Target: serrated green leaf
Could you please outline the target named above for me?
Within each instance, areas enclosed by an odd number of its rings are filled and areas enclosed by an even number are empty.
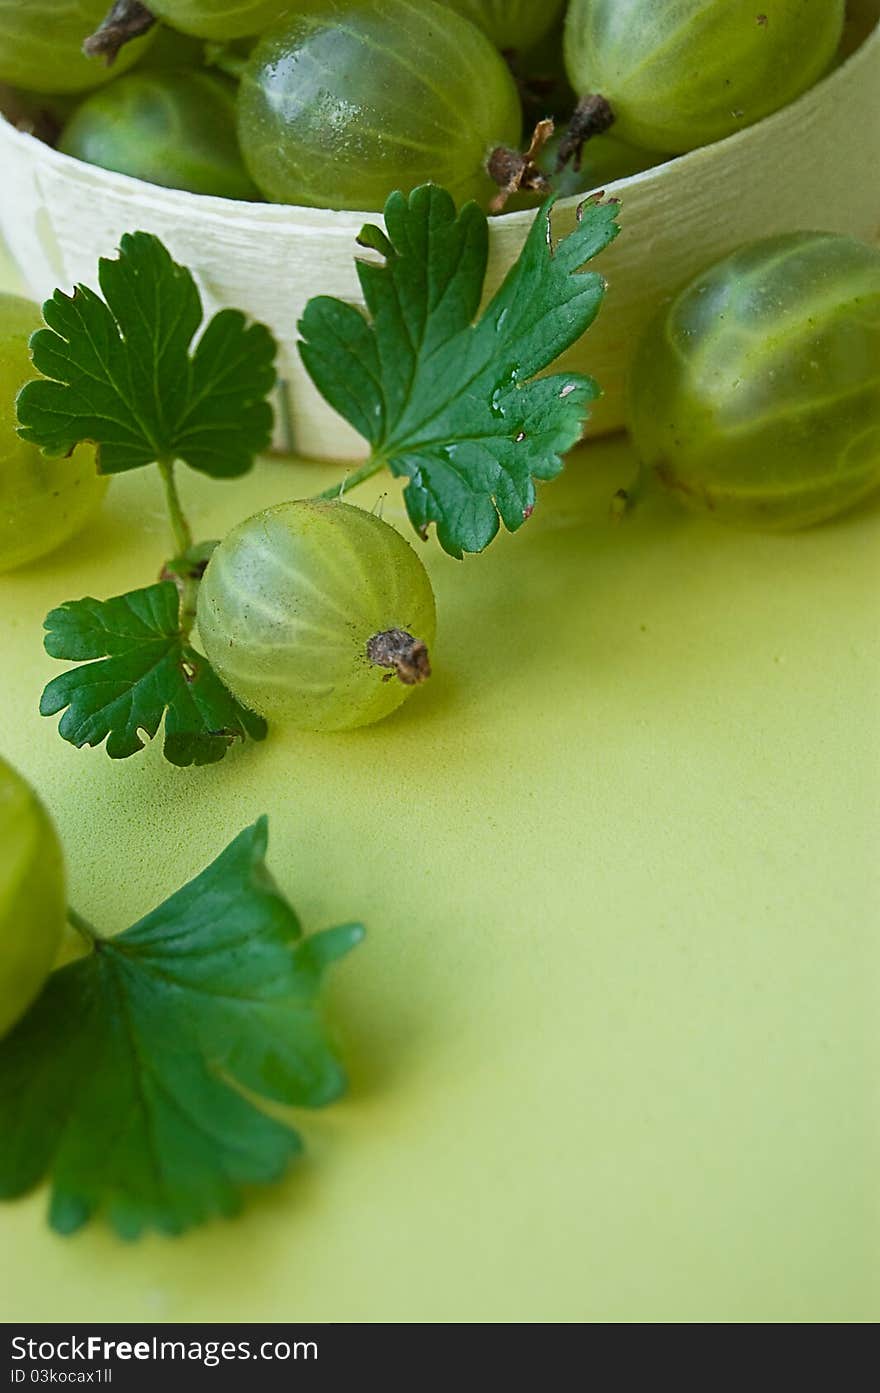
[[[121,1237],[133,1239],[149,1227],[172,1235],[216,1215],[232,1215],[241,1205],[243,1185],[277,1179],[302,1146],[297,1133],[259,1109],[243,1092],[299,1107],[321,1107],[344,1092],[345,1076],[328,1042],[316,1003],[323,972],[364,936],[354,923],[303,939],[298,919],[264,866],[268,824],[264,817],[241,833],[206,870],[133,927],[111,939],[99,939],[90,955],[55,972],[31,1009],[0,1045],[0,1197],[22,1196],[51,1174],[50,1223],[61,1233],[71,1233],[100,1212]]]
[[[97,444],[99,470],[109,475],[163,460],[180,459],[206,474],[224,478],[244,473],[271,440],[273,412],[266,398],[275,383],[275,341],[264,325],[248,323],[240,311],[225,308],[213,317],[191,354],[192,343],[204,316],[201,300],[191,273],[173,261],[160,239],[140,231],[122,236],[118,259],[100,259],[98,276],[103,298],[81,284],[70,297],[58,289],[42,308],[47,326],[31,338],[32,361],[44,378],[25,384],[17,398],[19,433],[51,455],[65,455],[86,439]]]
[[[580,269],[617,235],[616,202],[586,202],[575,230],[554,245],[550,225],[551,200],[539,211],[518,260],[476,324],[488,257],[488,219],[473,203],[457,214],[450,195],[429,184],[408,195],[392,194],[384,210],[386,232],[368,225],[358,240],[384,257],[384,264],[359,261],[358,273],[369,316],[338,300],[321,296],[309,301],[300,324],[302,360],[319,390],[370,444],[374,458],[385,460],[395,475],[408,477],[404,498],[414,527],[423,532],[433,522],[441,545],[453,556],[482,550],[498,532],[499,518],[510,531],[516,530],[535,507],[535,480],[553,478],[562,467],[561,455],[578,441],[590,402],[600,390],[591,378],[568,373],[532,380],[590,327],[606,288],[602,276]]]
[[[126,758],[144,748],[144,736],[152,740],[165,716],[164,756],[176,766],[203,765],[221,760],[232,743],[248,736],[259,741],[266,736],[266,721],[238,703],[214,672],[207,659],[192,646],[180,628],[178,591],[172,581],[164,581],[103,601],[89,597],[62,605],[47,616],[45,646],[50,656],[82,664],[50,680],[43,693],[39,709],[45,717],[64,712],[58,727],[63,738],[79,748],[105,742],[110,758]]]

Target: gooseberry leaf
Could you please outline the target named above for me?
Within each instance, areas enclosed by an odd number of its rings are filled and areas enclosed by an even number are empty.
[[[452,556],[483,550],[499,531],[499,519],[511,532],[520,527],[535,505],[535,480],[553,478],[562,468],[561,455],[576,443],[599,386],[590,378],[573,372],[533,379],[588,329],[600,307],[606,285],[601,275],[581,269],[617,235],[617,202],[593,198],[582,205],[575,230],[554,244],[550,220],[552,198],[538,211],[522,253],[477,321],[488,260],[488,220],[473,202],[458,211],[444,189],[427,184],[407,195],[392,193],[384,207],[385,232],[369,224],[358,240],[384,258],[381,263],[358,260],[357,270],[368,313],[330,296],[311,299],[300,322],[302,361],[322,395],[370,443],[373,459],[386,461],[393,474],[408,478],[404,496],[411,521],[423,536],[434,522],[440,543]]]
[[[345,1075],[328,1041],[316,1001],[325,969],[359,942],[364,930],[354,923],[304,937],[297,916],[265,868],[266,817],[243,831],[202,873],[132,927],[112,938],[97,937],[88,955],[54,972],[31,1008],[0,1044],[0,1197],[20,1197],[51,1175],[50,1224],[67,1235],[100,1214],[121,1237],[133,1240],[147,1228],[174,1235],[215,1215],[231,1216],[242,1206],[242,1186],[278,1179],[302,1147],[297,1132],[259,1108],[259,1098],[302,1107],[321,1107],[345,1091]]]
[[[155,736],[164,717],[164,753],[169,762],[182,767],[213,763],[222,759],[234,740],[265,738],[266,721],[240,704],[220,681],[207,659],[193,647],[181,627],[179,593],[170,579],[103,601],[89,597],[66,603],[48,613],[44,645],[50,656],[82,664],[50,680],[40,701],[40,713],[48,717],[63,711],[58,730],[64,739],[78,748],[106,743],[107,754],[114,759],[135,755]]]
[[[174,262],[159,238],[137,231],[121,238],[118,258],[99,260],[98,279],[103,298],[81,283],[70,296],[58,289],[42,308],[47,327],[36,332],[30,342],[33,363],[44,378],[24,384],[17,398],[19,434],[51,456],[64,456],[85,440],[96,444],[99,471],[109,475],[160,461],[180,460],[213,477],[232,477],[246,472],[271,439],[274,412],[266,398],[275,383],[275,340],[263,324],[251,323],[236,309],[222,309],[211,319],[191,353],[192,343],[204,317],[201,299],[190,271]]]

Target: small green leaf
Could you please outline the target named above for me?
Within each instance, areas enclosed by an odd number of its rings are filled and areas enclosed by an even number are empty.
[[[244,473],[271,439],[273,412],[266,398],[275,383],[275,341],[264,325],[247,323],[240,311],[224,308],[209,322],[191,355],[192,342],[203,320],[203,306],[191,272],[175,263],[159,239],[142,231],[122,236],[118,259],[100,259],[98,277],[103,298],[81,284],[70,297],[58,289],[42,308],[47,326],[31,338],[32,361],[44,379],[26,383],[16,399],[21,435],[51,455],[65,455],[84,440],[97,444],[99,471],[110,474],[177,457],[206,474],[224,478]]]
[[[140,751],[165,719],[164,756],[178,766],[209,764],[221,760],[232,743],[247,736],[260,741],[267,734],[264,720],[239,704],[217,677],[206,658],[192,647],[180,626],[178,590],[172,581],[164,581],[102,602],[89,597],[62,605],[47,616],[45,646],[50,656],[83,664],[56,677],[45,687],[40,704],[41,715],[50,716],[64,710],[58,729],[63,738],[79,748],[106,742],[110,758],[124,758]]]
[[[134,926],[111,939],[99,938],[88,956],[54,972],[37,1001],[0,1046],[0,1197],[20,1197],[51,1174],[50,1223],[60,1233],[71,1233],[100,1213],[122,1238],[134,1239],[149,1227],[174,1235],[213,1216],[237,1213],[245,1185],[278,1179],[302,1146],[296,1132],[263,1112],[245,1093],[300,1107],[319,1107],[338,1097],[345,1089],[345,1076],[328,1042],[316,1002],[324,970],[359,942],[364,929],[354,923],[303,939],[299,921],[264,866],[268,824],[264,817],[241,833],[206,870]]]
[[[537,215],[521,255],[476,323],[488,258],[488,219],[473,203],[457,214],[448,192],[428,184],[408,195],[392,194],[383,210],[387,234],[372,225],[364,228],[358,241],[384,257],[384,264],[359,260],[358,273],[369,316],[338,300],[321,296],[309,301],[300,324],[302,360],[319,390],[370,444],[374,458],[385,460],[394,474],[408,478],[405,499],[412,523],[422,533],[434,522],[441,545],[453,556],[481,550],[496,536],[500,520],[512,532],[530,515],[535,503],[535,480],[553,478],[562,468],[561,455],[576,443],[598,385],[580,374],[563,374],[532,380],[589,328],[601,304],[606,284],[599,274],[578,272],[618,234],[616,201],[585,202],[576,229],[554,245],[551,234],[549,200]]]

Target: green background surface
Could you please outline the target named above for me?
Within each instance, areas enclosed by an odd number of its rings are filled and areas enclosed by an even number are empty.
[[[423,547],[437,593],[440,624],[433,681],[386,724],[343,737],[278,732],[211,769],[184,772],[163,764],[158,745],[123,763],[65,745],[36,709],[41,685],[61,668],[42,652],[41,619],[61,599],[117,593],[152,580],[167,545],[158,481],[149,470],[114,480],[98,524],[44,562],[0,579],[0,749],[31,778],[56,818],[69,857],[72,902],[105,932],[125,926],[195,873],[261,811],[270,813],[270,865],[311,929],[362,916],[370,937],[334,975],[328,1005],[352,1072],[351,1096],[328,1111],[300,1117],[310,1153],[281,1186],[256,1193],[246,1216],[172,1241],[152,1238],[127,1248],[96,1226],[66,1241],[45,1227],[45,1191],[0,1209],[0,1319],[19,1320],[790,1322],[874,1321],[880,1313],[880,1110],[878,1106],[880,831],[880,506],[795,538],[736,534],[692,518],[656,497],[620,527],[608,522],[608,497],[633,471],[630,447],[620,438],[577,451],[522,533],[461,564]],[[182,479],[197,536],[216,536],[252,510],[331,483],[334,470],[274,460],[236,484]],[[384,516],[407,528],[392,486]],[[356,497],[370,507],[382,490],[374,484]]]

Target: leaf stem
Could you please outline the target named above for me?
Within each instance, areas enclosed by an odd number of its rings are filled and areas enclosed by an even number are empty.
[[[181,592],[181,603],[180,620],[182,633],[188,638],[196,619],[199,581],[193,578],[189,577],[184,580]]]
[[[91,925],[71,907],[68,907],[67,914],[68,921],[91,949],[95,948],[101,937]]]
[[[364,465],[346,475],[339,484],[333,486],[311,497],[310,501],[320,501],[341,499],[346,492],[378,473],[387,466],[387,460],[382,456],[375,456],[371,455]]]
[[[178,553],[182,555],[192,547],[193,541],[191,529],[183,511],[174,474],[174,460],[159,460],[158,465],[163,481],[167,506]]]
[[[97,30],[86,38],[81,46],[86,57],[103,57],[108,67],[112,65],[125,44],[146,32],[156,24],[156,18],[140,0],[116,0]]]

